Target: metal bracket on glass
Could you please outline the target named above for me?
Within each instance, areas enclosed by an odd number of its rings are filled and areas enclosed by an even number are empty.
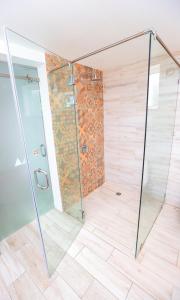
[[[46,154],[46,148],[44,144],[41,144],[40,147],[41,155],[44,157],[46,157],[47,152]]]
[[[154,40],[158,39],[157,38],[157,34],[156,30],[152,29],[151,29],[153,36]]]
[[[85,143],[81,148],[82,153],[87,153],[88,151],[88,147]]]
[[[157,33],[155,29],[153,28],[151,28],[146,30],[145,29],[144,34],[149,33],[151,33],[156,41],[157,35]]]
[[[75,79],[74,75],[71,74],[68,79],[68,86],[70,86],[75,85],[76,81],[75,83]]]
[[[34,169],[34,174],[36,185],[37,187],[43,190],[48,189],[49,187],[49,181],[47,172],[39,168],[35,170]],[[41,185],[39,182],[38,178],[38,174],[43,174],[45,176],[46,184],[47,185]]]
[[[82,219],[84,219],[85,215],[85,211],[83,209],[82,211]]]

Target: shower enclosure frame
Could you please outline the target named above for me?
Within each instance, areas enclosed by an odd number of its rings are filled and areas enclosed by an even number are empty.
[[[13,97],[16,113],[16,115],[18,120],[18,124],[20,129],[22,142],[24,149],[25,157],[27,164],[27,168],[30,188],[31,190],[33,204],[35,212],[36,220],[39,233],[40,240],[43,256],[43,257],[47,272],[47,274],[49,274],[48,267],[48,263],[46,253],[45,245],[43,240],[43,236],[40,223],[40,218],[37,206],[35,189],[34,188],[31,173],[28,155],[24,129],[21,113],[18,97],[16,85],[15,80],[15,76],[13,68],[13,63],[11,57],[7,34],[5,26],[3,29],[5,44],[6,49],[7,53],[7,59],[10,77],[11,84],[12,88]]]
[[[70,62],[73,70],[73,64],[74,64],[84,59],[117,46],[142,36],[149,34],[149,45],[148,54],[147,85],[146,106],[145,116],[144,133],[143,153],[142,166],[142,174],[140,186],[140,190],[139,209],[138,215],[137,234],[136,241],[135,258],[137,255],[137,247],[138,237],[140,222],[140,216],[142,201],[143,178],[144,172],[145,153],[146,145],[147,120],[148,116],[148,105],[149,83],[150,70],[151,58],[151,44],[152,38],[156,39],[159,43],[165,50],[179,68],[180,68],[180,64],[173,55],[156,32],[150,29],[151,30],[146,30],[133,35],[123,39],[117,42],[104,47],[94,51],[88,53],[75,59]],[[19,125],[21,129],[22,135],[22,139],[25,151],[25,153],[28,169],[29,180],[31,187],[33,202],[36,214],[36,218],[38,226],[43,253],[45,264],[48,271],[48,265],[47,261],[45,245],[44,245],[40,222],[39,219],[38,211],[36,203],[36,197],[30,173],[30,167],[28,161],[28,157],[24,132],[21,115],[16,88],[15,80],[11,57],[9,48],[8,43],[8,39],[6,30],[10,30],[15,33],[17,33],[12,30],[4,26],[4,36],[7,49],[7,57],[9,69],[12,88],[14,96],[14,103],[16,108]],[[54,69],[53,71],[57,70],[69,64],[66,64],[62,66]],[[77,138],[79,144],[78,134],[77,130]],[[76,112],[76,121],[77,119],[77,110]],[[26,39],[33,43],[30,39]],[[18,35],[23,38],[25,38],[21,35]],[[77,151],[80,151],[79,146]]]
[[[37,232],[38,230],[41,251],[46,269],[48,275],[51,276],[52,274],[48,266],[48,253],[46,253],[46,241],[44,241],[43,233],[43,229],[41,223],[36,192],[33,182],[33,176],[29,160],[26,137],[20,105],[16,82],[16,79],[25,80],[33,78],[22,76],[16,76],[14,69],[13,57],[11,47],[11,41],[8,33],[16,34],[18,38],[26,40],[31,44],[39,47],[43,51],[43,55],[47,53],[58,57],[58,55],[33,42],[19,34],[4,26],[2,29],[3,33],[3,49],[2,53],[6,56],[7,64],[9,70],[8,74],[0,74],[3,77],[9,78],[13,95],[13,102],[15,109],[16,117],[18,121],[18,125],[20,133],[20,140],[22,143],[24,150],[24,157],[27,164],[28,181],[31,193],[31,199],[33,204],[34,210],[35,220],[37,224]],[[62,202],[62,198],[61,189],[59,185],[59,178],[57,168],[57,164],[55,150],[55,144],[53,134],[53,130],[52,128],[53,146],[51,141],[48,146],[47,137],[50,129],[47,130],[47,126],[49,126],[50,121],[52,127],[52,114],[50,106],[50,99],[48,83],[48,78],[47,74],[45,55],[43,60],[41,63],[41,56],[35,59],[34,55],[37,53],[33,53],[29,58],[29,53],[24,56],[22,52],[22,58],[26,60],[31,60],[35,63],[35,67],[37,70],[37,80],[35,80],[39,86],[40,99],[42,111],[41,111],[43,122],[43,126],[45,137],[45,143],[47,147],[47,152],[46,157],[49,164],[49,149],[51,149],[51,156],[53,155],[52,146],[54,147],[54,157],[55,163],[54,167],[57,172],[57,176],[49,167],[51,182],[53,187],[53,180],[57,180],[59,189],[56,191],[56,199],[54,196],[54,204],[55,208],[58,208],[60,212],[65,212],[66,214],[65,208],[63,211]],[[82,207],[82,196],[80,190],[80,196],[81,208],[80,214],[82,218],[81,223],[84,223],[84,211]],[[76,140],[78,140],[77,121],[76,106],[75,108],[76,137]],[[21,58],[21,48],[19,53],[19,48],[16,54],[18,58]],[[78,152],[79,148],[77,144],[77,157],[79,160],[79,154]],[[59,203],[57,202],[58,190],[59,192]],[[74,92],[74,87],[72,87],[72,91]],[[71,68],[74,66],[70,63]],[[49,106],[47,108],[47,101]],[[79,167],[79,161],[78,163],[78,169]],[[53,191],[53,197],[54,195],[54,189]],[[45,125],[45,120],[47,124]],[[80,183],[80,179],[78,178],[78,179]],[[57,187],[57,184],[54,186]],[[49,108],[49,112],[47,112]]]
[[[42,250],[43,256],[44,261],[47,272],[48,276],[49,274],[48,263],[45,246],[43,239],[42,229],[41,228],[40,221],[40,217],[37,206],[37,203],[35,190],[33,184],[30,167],[26,142],[24,128],[21,113],[18,97],[16,85],[15,80],[15,76],[13,68],[13,64],[11,56],[10,51],[7,33],[6,31],[6,27],[3,28],[3,29],[5,44],[6,49],[7,53],[7,59],[10,77],[11,84],[12,88],[14,104],[15,106],[16,114],[18,121],[21,134],[22,143],[24,148],[25,158],[27,165],[28,175],[30,188],[32,196],[33,205],[34,207],[37,225],[39,233],[40,241],[40,245]]]
[[[161,46],[175,63],[178,66],[179,70],[179,77],[177,85],[176,109],[177,111],[177,103],[178,95],[180,80],[180,64],[177,59],[176,59],[168,48],[157,33],[154,30],[150,29],[138,33],[123,39],[119,41],[101,48],[81,56],[71,61],[72,65],[84,59],[102,52],[135,39],[142,36],[149,34],[149,47],[148,51],[147,74],[147,87],[146,100],[145,98],[146,104],[145,113],[144,136],[143,150],[142,169],[142,173],[140,185],[140,189],[139,210],[138,215],[137,232],[136,239],[135,254],[135,258],[139,255],[138,249],[139,234],[140,224],[141,213],[142,201],[143,185],[144,173],[145,163],[146,141],[147,130],[148,114],[149,92],[150,81],[149,83],[150,77],[151,58],[152,42],[152,38],[153,38],[158,41]],[[153,223],[149,232],[140,248],[140,251],[149,234],[154,224],[155,223]],[[166,188],[167,191],[167,186],[169,174],[170,166],[169,164],[167,179]],[[173,131],[174,133],[175,125],[175,121],[176,115],[174,119],[174,124]],[[173,143],[172,141],[171,148],[171,152],[170,157],[171,159],[172,151],[172,147]],[[157,215],[155,220],[156,220],[160,212],[160,211],[159,211],[158,215]],[[161,210],[163,206],[164,205],[162,205],[160,210]],[[164,200],[165,202],[165,197]]]

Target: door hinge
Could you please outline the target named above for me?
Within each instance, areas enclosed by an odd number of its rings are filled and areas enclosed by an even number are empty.
[[[85,215],[85,211],[84,210],[80,211],[82,212],[82,219],[84,219]]]

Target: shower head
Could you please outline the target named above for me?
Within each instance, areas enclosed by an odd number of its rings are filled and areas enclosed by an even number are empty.
[[[98,82],[96,81],[101,81],[102,80],[101,76],[97,76],[97,73],[94,69],[92,73],[91,81]]]

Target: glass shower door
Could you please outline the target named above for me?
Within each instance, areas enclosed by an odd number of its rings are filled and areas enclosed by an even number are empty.
[[[78,162],[77,139],[77,130],[75,116],[75,107],[74,103],[70,103],[71,110],[69,110],[69,102],[63,114],[65,119],[61,118],[57,128],[55,121],[59,121],[59,113],[65,100],[69,100],[68,93],[68,81],[66,89],[62,90],[60,84],[61,77],[57,77],[57,81],[48,86],[48,70],[49,64],[47,58],[48,55],[53,56],[52,61],[56,61],[63,60],[57,56],[50,54],[44,49],[31,42],[11,31],[7,30],[7,35],[10,53],[10,59],[14,75],[15,87],[23,127],[23,131],[30,170],[30,174],[35,194],[35,201],[45,256],[49,273],[52,274],[74,240],[82,226],[83,222],[80,175]],[[57,161],[56,167],[59,175],[55,178],[60,181],[61,191],[61,199],[54,196],[57,191],[53,190],[51,184],[54,179],[52,175],[52,165],[49,169],[49,163],[48,156]],[[52,149],[54,141],[46,147],[47,135],[47,131],[53,124],[54,134],[56,153],[53,157]],[[44,112],[48,110],[50,116],[50,103],[53,117],[47,120],[47,114]],[[67,148],[67,142],[63,144],[65,131],[70,143]],[[73,87],[71,87],[70,95],[73,96]],[[69,120],[66,124],[62,121]],[[54,101],[58,101],[54,107]],[[68,210],[66,205],[68,201]],[[54,79],[53,73],[51,78]],[[69,75],[70,69],[67,74]]]
[[[31,68],[14,64],[14,70],[15,78],[19,102],[26,140],[27,152],[32,175],[33,183],[36,193],[36,198],[39,215],[42,215],[46,213],[51,209],[54,208],[53,198],[47,153],[47,150],[44,132],[42,112],[41,103],[38,74],[36,68]]]
[[[0,121],[1,135],[0,152],[1,153],[0,160],[0,241],[16,233],[20,229],[35,220],[36,216],[33,203],[33,192],[30,185],[28,168],[19,120],[13,94],[10,78],[9,70],[5,54],[0,54],[0,61]],[[18,233],[17,235],[17,244],[18,242]]]
[[[169,171],[172,145],[173,141],[177,98],[178,89],[179,69],[177,65],[158,41],[151,35],[149,70],[149,87],[147,106],[147,119],[145,131],[145,143],[144,162],[142,182],[139,223],[136,255],[140,251],[158,216],[166,198],[166,193]]]

